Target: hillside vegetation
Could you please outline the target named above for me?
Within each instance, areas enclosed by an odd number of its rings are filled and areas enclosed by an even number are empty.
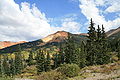
[[[104,30],[103,24],[100,28],[99,24],[96,30],[94,22],[91,20],[87,36],[62,32],[53,34],[43,39],[25,43],[15,45],[0,50],[1,54],[0,55],[0,75],[1,79],[11,80],[12,79],[18,79],[22,78],[42,80],[119,80],[120,78],[120,39],[118,29],[116,33],[113,29],[114,34],[109,37],[108,38]],[[60,33],[64,34],[62,37]],[[112,34],[111,31],[110,34]]]

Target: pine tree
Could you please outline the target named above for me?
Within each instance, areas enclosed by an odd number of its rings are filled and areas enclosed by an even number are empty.
[[[108,47],[108,43],[105,32],[104,27],[102,24],[101,37],[101,39],[98,43],[97,41],[98,46],[97,44],[99,52],[97,64],[105,64],[110,62],[110,57],[108,53],[109,52]]]
[[[89,35],[87,43],[87,57],[88,65],[91,65],[104,64],[109,62],[110,56],[108,54],[108,47],[107,49],[108,43],[106,37],[106,36],[103,25],[102,26],[102,31],[99,26],[98,24],[98,27],[97,32],[95,29],[91,18],[91,23],[89,28],[90,28],[89,32],[88,33]]]
[[[3,75],[3,59],[1,54],[0,56],[0,77],[4,76]]]
[[[90,27],[89,25],[89,28],[88,33],[89,37],[88,35],[89,41],[95,41],[96,39],[97,34],[96,36],[95,26],[94,28],[95,22],[94,24],[91,17]]]
[[[120,46],[118,49],[118,60],[120,60]]]
[[[12,77],[16,74],[15,70],[16,72],[15,65],[14,59],[11,58],[10,62],[9,60],[10,68],[10,74]]]
[[[28,64],[29,66],[33,65],[33,53],[34,52],[30,51],[28,59]]]
[[[103,40],[106,39],[106,35],[103,24],[102,26],[102,30],[101,31],[102,35],[101,36]]]
[[[21,52],[16,52],[15,55],[15,71],[16,69],[15,73],[17,74],[20,74],[22,69],[23,69],[23,64]]]
[[[57,53],[53,55],[54,67],[54,69],[58,67],[59,66],[58,59],[58,54]]]
[[[45,67],[44,65],[45,69],[46,73],[48,71],[50,71],[51,67],[51,61],[50,54],[48,52],[47,55],[45,62]]]
[[[65,61],[66,63],[70,63],[71,64],[72,63],[77,64],[78,62],[77,63],[78,59],[78,53],[76,51],[76,47],[74,39],[74,38],[69,32],[68,37],[68,39],[66,41],[64,50],[65,56]]]
[[[37,72],[39,75],[40,73],[41,72],[45,71],[45,66],[44,68],[45,64],[45,56],[42,50],[41,50],[37,52],[36,60],[36,64]]]
[[[4,55],[3,58],[4,58],[3,63],[3,71],[5,76],[10,76],[10,68],[8,60],[8,56],[6,55]]]
[[[117,51],[118,51],[118,55],[116,56],[118,56],[118,60],[120,60],[120,39],[118,39],[118,44],[117,42],[118,46]]]
[[[102,36],[101,31],[101,29],[98,24],[97,35],[97,41],[100,42],[101,38],[101,34]]]
[[[91,18],[90,26],[88,32],[89,36],[88,37],[87,44],[86,48],[87,46],[87,56],[86,54],[87,58],[86,57],[87,61],[87,65],[95,65],[96,63],[97,57],[96,52],[97,48],[96,50],[96,44],[97,36],[96,32],[93,21],[92,20]]]
[[[86,44],[83,40],[80,45],[79,56],[79,67],[82,68],[86,66]]]
[[[62,64],[64,64],[65,60],[65,54],[63,49],[63,45],[60,44],[59,51],[59,52],[54,55],[54,68],[56,68],[60,66]]]
[[[58,57],[59,64],[64,64],[65,61],[65,57],[64,48],[62,44],[60,44]]]

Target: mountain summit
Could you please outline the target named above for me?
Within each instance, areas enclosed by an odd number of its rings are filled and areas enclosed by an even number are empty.
[[[49,42],[59,42],[66,39],[68,36],[68,32],[64,31],[57,31],[56,33],[49,35],[41,40],[46,43]]]

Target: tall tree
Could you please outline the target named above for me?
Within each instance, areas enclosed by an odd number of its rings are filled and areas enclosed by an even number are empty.
[[[57,53],[53,55],[54,67],[54,69],[58,67],[59,66],[58,59],[58,54]]]
[[[21,52],[16,52],[15,55],[15,68],[16,72],[15,70],[16,74],[20,74],[22,69],[23,69],[23,64]]]
[[[110,62],[110,57],[108,53],[109,52],[108,47],[108,40],[107,40],[104,28],[103,24],[102,26],[101,34],[100,38],[100,41],[97,42],[97,48],[99,55],[98,53],[98,57],[97,61],[98,59],[97,64],[105,64],[109,62]],[[98,32],[97,31],[97,33],[98,33]]]
[[[65,62],[67,63],[71,63],[69,64],[73,63],[77,64],[78,58],[78,53],[76,51],[76,47],[74,38],[70,33],[68,35],[68,39],[66,41],[64,50],[65,56]]]
[[[103,25],[102,26],[102,31],[99,26],[98,24],[98,29],[96,30],[93,24],[92,18],[91,20],[90,24],[91,23],[89,28],[91,29],[87,31],[89,31],[88,34],[89,34],[87,44],[87,57],[88,65],[92,65],[101,64],[108,63],[110,59],[110,56],[108,54],[108,50],[107,45],[108,47],[108,42],[106,38],[106,36]]]
[[[102,34],[101,33],[101,29],[98,24],[97,35],[97,41],[100,42]]]
[[[3,63],[3,68],[4,66],[3,70],[5,71],[3,71],[5,76],[10,76],[10,66],[8,61],[8,57],[9,56],[5,55],[2,57],[4,58]]]
[[[86,54],[87,58],[86,57],[87,60],[87,64],[90,65],[95,65],[96,63],[97,58],[96,51],[96,44],[97,36],[96,32],[93,21],[92,22],[92,18],[91,20],[88,32],[89,37],[88,35],[87,46],[86,45],[87,49],[87,56]]]
[[[88,32],[89,37],[88,35],[89,41],[95,41],[97,37],[95,27],[94,28],[95,23],[91,20],[93,19],[91,17],[89,29]]]
[[[63,46],[61,43],[59,47],[59,52],[55,54],[54,54],[53,58],[54,62],[54,68],[57,68],[58,67],[65,62],[65,55],[64,51]]]
[[[28,60],[28,64],[29,66],[33,65],[33,52],[31,51],[30,50]]]
[[[44,71],[45,71],[45,66],[44,68],[45,64],[45,55],[42,50],[39,50],[37,53],[36,59],[36,63],[37,73],[39,74]]]
[[[79,63],[78,63],[80,68],[81,68],[85,67],[87,63],[86,60],[86,44],[83,40],[80,45],[80,48],[78,49],[80,49],[78,53],[79,53],[78,57],[79,55]]]
[[[12,57],[10,61],[9,60],[10,68],[10,74],[12,77],[16,74],[15,70],[16,71],[14,59]]]
[[[2,78],[3,74],[3,68],[4,70],[3,63],[3,55],[0,55],[0,75]]]
[[[62,44],[60,44],[58,57],[59,61],[58,59],[59,63],[59,64],[63,64],[65,61],[65,55],[64,48]]]
[[[45,67],[44,65],[45,68],[46,73],[48,71],[50,71],[51,67],[51,60],[50,55],[47,51],[47,55],[45,61]]]
[[[118,52],[118,56],[117,54],[119,61],[120,59],[120,39],[118,39],[118,44],[117,42],[118,46],[117,50]]]

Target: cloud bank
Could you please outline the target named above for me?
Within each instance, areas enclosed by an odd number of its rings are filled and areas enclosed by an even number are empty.
[[[14,0],[0,0],[0,41],[19,41],[24,40],[29,41],[39,39],[44,37],[59,30],[61,30],[68,31],[73,33],[77,33],[79,32],[80,24],[72,20],[66,21],[65,20],[62,24],[62,26],[56,27],[50,25],[47,18],[46,17],[45,13],[41,12],[36,6],[37,5],[33,4],[32,7],[29,7],[32,5],[28,4],[30,3],[24,2],[19,5],[14,2]],[[75,29],[78,28],[77,30]]]
[[[106,19],[104,14],[106,14],[106,15],[110,13],[116,13],[114,12],[118,13],[117,12],[119,13],[120,12],[120,8],[119,3],[120,5],[120,0],[79,0],[80,4],[79,6],[81,10],[81,11],[87,19],[88,20],[90,20],[90,18],[94,18],[93,19],[95,23],[100,25],[104,24],[106,31],[110,30],[110,29],[119,27],[120,25],[120,17],[117,16],[116,18],[112,20],[108,20]],[[102,8],[106,8],[104,9],[100,9]],[[100,6],[101,8],[99,8]]]
[[[81,13],[85,16],[88,21],[84,24],[82,25],[76,21],[76,17],[78,17],[74,15],[70,16],[70,15],[57,21],[60,22],[60,26],[59,23],[53,21],[51,25],[50,22],[51,20],[52,22],[52,18],[47,18],[44,12],[40,11],[41,10],[37,8],[35,4],[32,4],[32,5],[26,2],[22,2],[21,4],[16,4],[14,0],[0,0],[0,41],[22,41],[20,40],[30,41],[42,38],[47,36],[48,35],[57,31],[61,31],[62,30],[67,31],[73,33],[80,33],[81,30],[88,26],[89,25],[85,26],[85,25],[90,23],[89,22],[90,18],[93,18],[94,22],[98,25],[99,23],[100,25],[104,24],[106,31],[110,30],[110,29],[119,27],[120,25],[120,8],[119,3],[120,5],[120,0],[77,0],[80,2],[79,6]],[[114,19],[107,19],[105,15],[112,14],[116,16]],[[68,1],[74,2],[78,1],[76,0],[70,0]],[[52,24],[56,24],[57,25],[52,25]],[[83,32],[85,30],[81,31]]]

